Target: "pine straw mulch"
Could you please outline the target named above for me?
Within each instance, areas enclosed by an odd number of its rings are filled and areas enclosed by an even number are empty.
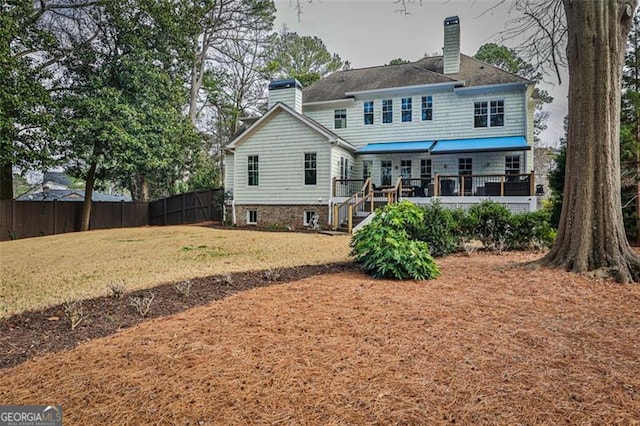
[[[512,253],[503,255],[477,254],[471,257],[453,256],[438,260],[443,276],[432,282],[374,280],[354,270],[311,277],[299,281],[248,291],[171,316],[154,319],[111,336],[83,343],[73,350],[41,356],[0,372],[0,400],[4,404],[34,403],[63,405],[65,424],[105,423],[110,424],[538,424],[637,424],[640,411],[640,288],[551,270],[530,270],[519,263],[537,258],[535,254]]]

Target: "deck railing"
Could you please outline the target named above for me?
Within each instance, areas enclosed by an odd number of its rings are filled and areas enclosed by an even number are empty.
[[[399,178],[395,186],[374,188],[375,197],[384,196],[388,198],[394,194],[395,200],[404,197],[485,196],[535,196],[535,184],[534,171],[526,174],[476,175],[436,175],[432,178],[417,178],[405,179]],[[360,179],[334,179],[333,186],[333,194],[337,197],[349,197],[360,189],[366,180]]]
[[[354,216],[371,214],[374,210],[374,192],[372,188],[371,179],[367,178],[362,184],[358,191],[354,193],[348,199],[341,203],[333,205],[333,230],[337,229],[341,224],[345,224],[350,234],[353,229],[353,222]],[[334,189],[337,187],[334,184]]]

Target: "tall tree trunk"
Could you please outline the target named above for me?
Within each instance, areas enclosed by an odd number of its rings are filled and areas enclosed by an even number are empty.
[[[88,231],[90,226],[91,213],[92,205],[92,196],[95,182],[95,178],[97,165],[97,161],[93,160],[90,165],[86,181],[82,216],[81,231]]]
[[[585,1],[563,0],[568,24],[569,104],[569,126],[567,146],[567,158],[563,205],[557,238],[554,245],[541,263],[577,272],[598,271],[603,275],[609,275],[621,282],[637,281],[640,277],[640,257],[630,248],[625,233],[621,204],[620,155],[619,137],[620,127],[620,90],[625,48],[636,1]]]
[[[13,174],[12,165],[7,162],[2,162],[0,165],[0,200],[9,200],[13,199]]]

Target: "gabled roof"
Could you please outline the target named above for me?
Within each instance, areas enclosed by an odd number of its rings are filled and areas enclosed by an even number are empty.
[[[303,98],[305,103],[310,103],[347,98],[347,93],[401,87],[448,83],[456,83],[465,87],[512,83],[533,84],[534,82],[521,77],[474,58],[460,54],[460,72],[453,74],[443,74],[443,56],[427,57],[407,64],[389,65],[341,71],[336,72],[314,83],[303,90]]]
[[[306,116],[295,111],[284,103],[278,102],[261,117],[235,138],[225,148],[231,150],[242,144],[245,140],[268,122],[279,113],[285,113],[290,115],[304,125],[315,131],[327,139],[328,142],[337,144],[352,152],[356,151],[355,147],[330,130],[325,127],[314,120]]]

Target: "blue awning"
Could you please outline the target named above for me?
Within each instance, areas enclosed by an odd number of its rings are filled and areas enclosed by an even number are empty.
[[[531,149],[523,136],[515,136],[511,137],[496,137],[469,139],[461,139],[436,141],[430,152],[435,155],[440,154],[468,153],[475,152],[517,151],[527,150]]]
[[[411,142],[399,142],[377,143],[371,143],[359,149],[356,153],[359,154],[373,154],[396,153],[409,153],[428,152],[433,144],[433,141],[413,141]]]

